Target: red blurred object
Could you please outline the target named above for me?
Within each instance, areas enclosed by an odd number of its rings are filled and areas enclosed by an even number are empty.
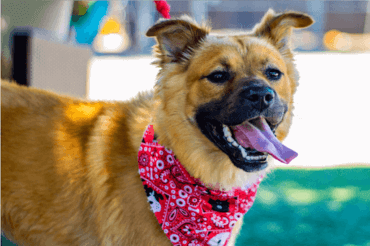
[[[169,13],[170,11],[170,5],[164,0],[160,0],[158,1],[154,1],[156,5],[157,10],[164,18],[169,19],[171,18]]]

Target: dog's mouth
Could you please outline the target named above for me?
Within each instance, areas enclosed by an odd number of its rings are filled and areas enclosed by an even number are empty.
[[[262,170],[266,168],[268,164],[267,162],[268,152],[260,152],[255,149],[248,147],[243,147],[237,140],[235,136],[234,131],[235,127],[231,126],[227,126],[219,122],[213,121],[208,121],[200,127],[202,132],[209,139],[220,149],[226,154],[227,154],[235,166],[242,169],[247,172],[252,172]]]
[[[262,170],[268,166],[267,159],[268,155],[272,155],[276,159],[287,164],[298,155],[296,153],[283,145],[276,139],[275,132],[278,125],[273,125],[263,118],[259,117],[258,118],[250,119],[239,125],[233,126],[228,126],[214,120],[213,121],[201,122],[204,124],[198,124],[202,133],[227,155],[235,166],[247,172],[254,172]]]

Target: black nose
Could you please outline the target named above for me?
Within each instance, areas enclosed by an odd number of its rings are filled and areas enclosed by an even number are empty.
[[[243,92],[243,96],[251,106],[261,111],[267,108],[273,103],[274,95],[274,91],[270,87],[262,86],[251,86],[246,88]]]

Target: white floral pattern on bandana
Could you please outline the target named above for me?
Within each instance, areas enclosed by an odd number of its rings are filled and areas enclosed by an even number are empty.
[[[256,195],[257,189],[261,180],[246,189],[239,188],[228,192],[210,189],[206,187],[198,180],[191,177],[174,155],[172,151],[158,144],[154,139],[154,130],[152,125],[149,125],[144,134],[138,155],[139,172],[152,211],[155,215],[164,232],[174,246],[226,246],[230,237],[232,229],[236,222],[249,210],[253,203]]]

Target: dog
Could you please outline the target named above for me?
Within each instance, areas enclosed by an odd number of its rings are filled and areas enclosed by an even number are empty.
[[[162,19],[147,31],[147,36],[156,38],[154,53],[157,59],[155,63],[160,69],[153,92],[140,93],[136,98],[126,102],[93,102],[61,95],[34,88],[27,88],[3,81],[1,87],[1,115],[2,121],[1,206],[2,232],[7,238],[20,245],[169,245],[195,245],[185,240],[167,237],[153,213],[160,211],[166,198],[160,191],[143,185],[142,171],[138,169],[138,152],[142,145],[144,132],[152,126],[158,143],[167,151],[175,154],[170,161],[178,160],[190,176],[214,190],[230,191],[235,188],[253,184],[273,168],[272,155],[255,149],[241,147],[242,138],[236,136],[242,125],[251,124],[268,126],[280,142],[286,137],[292,122],[293,97],[298,81],[298,75],[293,60],[290,39],[293,28],[304,28],[313,24],[313,19],[304,13],[292,12],[276,13],[270,9],[251,32],[244,35],[214,36],[207,25],[199,25],[187,16],[168,20]],[[242,225],[242,216],[233,226],[231,233],[221,233],[199,245],[233,245]],[[208,211],[219,209],[218,213],[226,213],[235,208],[235,202],[214,197],[209,199]],[[181,170],[175,169],[165,173],[181,181]],[[181,212],[183,216],[189,215],[178,203],[177,210],[173,210],[172,217]],[[139,157],[139,164],[148,160]],[[198,225],[196,220],[192,225]]]

